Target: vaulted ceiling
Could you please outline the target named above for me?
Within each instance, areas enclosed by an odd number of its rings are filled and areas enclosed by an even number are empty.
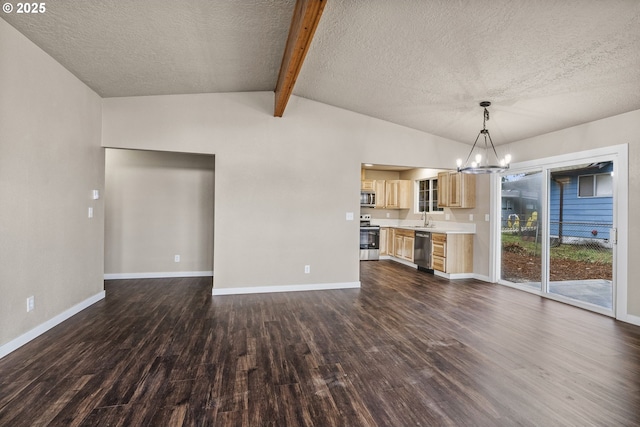
[[[640,0],[328,0],[292,94],[470,144],[482,126],[482,110],[477,104],[484,100],[492,101],[490,122],[486,123],[497,145],[640,109]],[[47,2],[45,14],[1,13],[2,17],[103,97],[275,90],[295,0],[58,0]]]

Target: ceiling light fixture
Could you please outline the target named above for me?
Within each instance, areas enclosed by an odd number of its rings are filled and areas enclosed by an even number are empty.
[[[490,106],[492,102],[486,101],[482,101],[479,105],[484,108],[483,128],[479,133],[466,160],[463,165],[461,158],[457,160],[457,170],[464,173],[477,174],[498,173],[509,169],[509,164],[512,157],[508,154],[502,159],[498,157],[495,147],[493,143],[488,129],[486,129],[486,123],[489,119],[489,112],[486,107]],[[484,147],[478,146],[476,151],[477,142],[481,134],[484,138]],[[469,166],[469,161],[473,155],[474,160]],[[490,158],[496,163],[490,163]],[[489,150],[489,142],[491,150]]]

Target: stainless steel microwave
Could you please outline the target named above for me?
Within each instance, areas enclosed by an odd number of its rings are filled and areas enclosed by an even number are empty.
[[[361,201],[360,203],[361,207],[375,207],[376,205],[376,193],[373,191],[361,191]]]

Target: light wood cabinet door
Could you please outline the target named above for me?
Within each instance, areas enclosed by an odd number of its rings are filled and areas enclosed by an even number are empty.
[[[375,208],[384,208],[386,205],[386,180],[374,180],[374,189],[376,196],[376,201]]]
[[[362,180],[361,183],[361,190],[364,191],[374,191],[374,180],[370,180],[369,179],[365,180]]]
[[[394,256],[399,258],[403,258],[403,244],[404,236],[396,234],[394,238]]]
[[[394,246],[395,240],[395,229],[393,228],[389,228],[388,230],[387,243],[387,254],[393,256],[395,252],[394,248],[396,247]]]
[[[449,207],[461,207],[461,173],[449,173]]]
[[[407,236],[403,237],[403,253],[402,258],[412,262],[414,261],[414,245],[415,239],[412,237],[405,237]]]
[[[389,228],[383,227],[381,227],[380,230],[379,247],[380,251],[380,255],[388,255],[388,243]]]
[[[456,172],[442,172],[438,174],[438,207],[463,208],[471,208],[475,207],[475,195],[476,179],[475,175]]]
[[[439,172],[438,175],[438,180],[437,184],[438,190],[438,207],[441,208],[445,207],[449,207],[449,172]]]
[[[391,180],[385,182],[385,197],[386,201],[385,205],[387,209],[399,208],[399,186],[397,180]]]
[[[407,209],[411,208],[411,203],[412,199],[411,194],[411,181],[407,180],[387,180],[385,183],[385,206],[389,209]]]

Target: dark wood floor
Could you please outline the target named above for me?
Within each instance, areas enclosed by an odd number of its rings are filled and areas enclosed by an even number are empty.
[[[471,280],[450,282],[389,261],[361,263],[362,290],[353,290],[211,297],[209,279],[178,279],[111,281],[105,284],[108,297],[0,360],[0,426],[208,426],[631,426],[640,424],[640,328],[516,290]]]

